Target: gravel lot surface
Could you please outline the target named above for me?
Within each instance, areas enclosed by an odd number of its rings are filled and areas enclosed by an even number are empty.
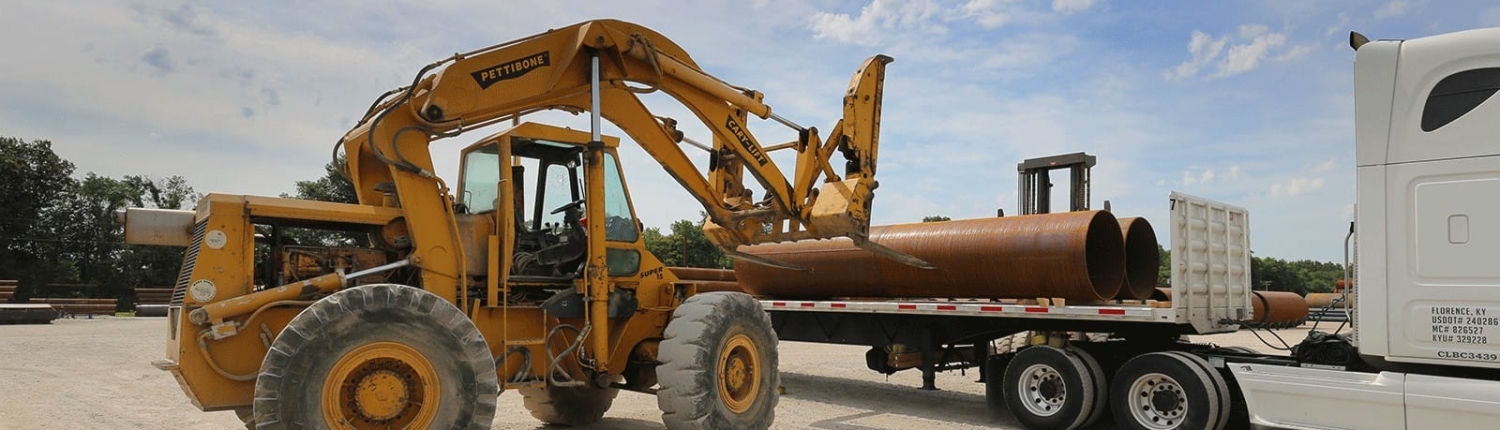
[[[202,413],[192,406],[169,374],[153,368],[149,363],[163,355],[166,326],[164,318],[124,318],[105,317],[94,319],[66,319],[47,325],[0,325],[0,430],[67,429],[243,429],[232,412]],[[777,408],[776,428],[856,429],[991,428],[1019,429],[1010,416],[991,417],[985,409],[982,385],[975,383],[977,372],[938,374],[938,391],[920,391],[920,373],[912,369],[887,377],[865,369],[863,347],[784,342],[780,346],[780,365],[785,392]],[[603,422],[579,429],[662,429],[662,424],[654,396],[622,391]],[[493,429],[545,429],[525,411],[518,393],[508,392],[501,395]],[[1197,340],[1269,351],[1253,336],[1244,332]],[[1279,331],[1290,343],[1302,338],[1305,330]],[[1114,428],[1107,424],[1095,428]]]

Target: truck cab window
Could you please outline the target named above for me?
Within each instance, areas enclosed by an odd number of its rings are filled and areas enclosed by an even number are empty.
[[[1431,132],[1452,122],[1476,108],[1491,97],[1500,87],[1500,68],[1482,68],[1468,70],[1451,75],[1438,82],[1429,94],[1422,112],[1421,129],[1425,132]]]

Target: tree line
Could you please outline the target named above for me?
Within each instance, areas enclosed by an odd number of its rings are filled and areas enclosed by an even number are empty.
[[[1287,260],[1252,255],[1250,269],[1252,290],[1287,291],[1303,295],[1310,293],[1325,293],[1334,291],[1336,281],[1344,278],[1344,264],[1311,260]],[[1159,269],[1159,283],[1163,286],[1169,285],[1171,271],[1170,266],[1170,251],[1158,245],[1161,258]]]

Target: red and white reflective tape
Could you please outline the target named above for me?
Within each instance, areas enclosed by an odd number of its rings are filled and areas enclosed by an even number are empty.
[[[1078,318],[1143,321],[1152,322],[1174,320],[1175,311],[1168,308],[1154,308],[1143,305],[1088,305],[1056,306],[1052,307],[984,302],[908,302],[886,301],[806,301],[762,300],[762,306],[770,311],[806,311],[949,315],[994,316],[1026,318]]]

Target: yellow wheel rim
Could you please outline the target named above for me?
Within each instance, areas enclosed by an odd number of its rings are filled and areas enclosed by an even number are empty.
[[[757,347],[746,334],[736,334],[727,341],[719,356],[718,363],[718,390],[720,398],[728,409],[736,414],[746,412],[754,404],[760,388],[760,379],[758,373],[762,370]]]
[[[406,345],[392,342],[376,342],[358,347],[339,358],[325,379],[322,390],[322,415],[330,428],[362,430],[381,429],[424,429],[430,427],[439,405],[440,389],[437,374],[430,361],[418,351]]]

